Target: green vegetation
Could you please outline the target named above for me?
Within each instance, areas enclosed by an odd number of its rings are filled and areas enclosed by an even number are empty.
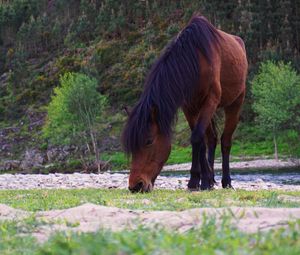
[[[125,230],[118,232],[113,232],[106,230],[101,230],[95,233],[73,233],[67,232],[57,233],[44,243],[38,243],[31,234],[37,230],[43,223],[31,216],[21,221],[0,221],[0,254],[12,254],[141,254],[214,254],[218,252],[226,254],[298,254],[300,250],[300,242],[299,221],[290,225],[286,228],[250,234],[240,232],[234,225],[229,225],[229,217],[224,217],[222,222],[217,223],[215,218],[207,218],[201,227],[193,229],[183,233],[166,230],[159,227],[152,229],[139,227],[135,230]],[[217,190],[206,192],[197,192],[193,193],[181,190],[172,191],[162,190],[155,190],[151,193],[145,194],[132,194],[126,190],[79,189],[81,190],[24,190],[0,191],[0,203],[4,203],[14,207],[36,212],[41,210],[62,209],[80,205],[89,202],[102,205],[115,206],[131,209],[154,210],[181,210],[198,207],[249,206],[280,207],[300,207],[300,192],[269,191]],[[68,224],[64,222],[60,224]]]
[[[106,97],[97,92],[97,80],[89,77],[83,74],[75,73],[67,73],[60,78],[60,87],[56,87],[54,91],[55,95],[53,96],[48,108],[48,116],[46,124],[43,130],[44,132],[44,136],[54,143],[63,144],[75,144],[78,146],[86,145],[88,150],[91,151],[89,144],[92,144],[97,165],[99,171],[101,170],[99,157],[99,153],[97,141],[96,126],[98,122],[102,123],[101,116],[106,101]]]
[[[8,191],[10,190],[0,191],[0,203],[6,204],[16,208],[33,211],[70,208],[84,203],[88,203],[132,209],[155,210],[183,210],[191,208],[204,207],[248,206],[277,207],[300,207],[300,191],[289,192],[285,191],[251,191],[239,190],[235,191],[231,190],[215,190],[208,192],[197,192],[193,193],[182,190],[154,190],[153,192],[145,194],[132,194],[127,190],[117,190],[81,189],[79,190],[40,190]],[[283,194],[294,199],[286,200],[282,199]]]
[[[274,156],[273,143],[272,139],[270,139],[259,141],[251,141],[245,139],[242,141],[238,139],[233,141],[233,144],[231,152],[232,160],[230,161],[238,161],[242,160],[245,161],[253,159],[255,157],[263,156],[269,158],[273,158]],[[280,158],[293,157],[297,157],[300,153],[300,147],[298,143],[298,134],[293,131],[289,131],[282,134],[278,137],[277,147],[279,156]],[[192,150],[191,146],[181,146],[174,144],[171,153],[168,160],[166,164],[178,164],[182,163],[191,162],[192,154]],[[111,152],[102,154],[102,159],[109,161],[110,169],[115,170],[119,170],[128,169],[130,160],[125,156],[123,152]],[[221,156],[220,145],[218,145],[216,151],[216,160],[221,160]]]
[[[261,64],[258,74],[254,78],[252,82],[252,91],[254,99],[253,107],[258,115],[258,121],[262,128],[267,132],[271,132],[274,138],[275,158],[278,159],[277,139],[280,132],[285,129],[296,129],[300,124],[299,105],[300,107],[300,77],[291,66],[291,64],[284,64],[282,61],[277,64],[269,61]]]
[[[197,1],[186,0],[178,1],[92,0],[9,0],[0,2],[0,132],[7,127],[0,144],[7,149],[0,152],[0,157],[4,159],[13,157],[19,160],[27,148],[38,148],[44,152],[55,144],[54,139],[45,139],[42,135],[42,128],[47,118],[47,106],[55,89],[59,83],[59,79],[69,72],[85,74],[97,85],[97,91],[107,98],[107,106],[103,111],[105,126],[97,120],[95,138],[101,145],[104,160],[110,159],[113,166],[125,167],[127,163],[125,157],[119,155],[120,148],[119,137],[126,118],[121,109],[124,105],[133,106],[141,92],[146,75],[154,60],[171,39],[184,27],[194,12],[200,12],[219,28],[225,31],[242,37],[247,49],[249,64],[249,71],[246,100],[242,114],[240,127],[235,139],[234,155],[271,155],[273,137],[269,132],[261,131],[255,121],[257,113],[253,111],[252,79],[259,71],[259,64],[267,60],[289,62],[298,71],[300,70],[299,1],[274,1],[266,3],[261,1],[235,0],[228,3],[216,0],[209,1],[205,0]],[[174,163],[189,161],[189,130],[183,117],[180,112],[174,140],[174,150],[169,162]],[[299,134],[299,128],[293,128],[278,136],[278,153],[282,156],[300,156]],[[79,159],[81,155],[72,155],[63,164]],[[74,143],[74,139],[59,139],[60,142]],[[235,151],[237,147],[242,151]],[[93,147],[93,142],[88,146]]]
[[[137,254],[141,255],[146,254],[214,254],[218,253],[225,254],[279,254],[294,255],[299,254],[300,248],[300,237],[299,226],[300,222],[294,224],[290,224],[287,229],[278,229],[266,233],[262,232],[251,234],[242,233],[232,226],[224,219],[222,224],[217,225],[214,219],[207,219],[201,228],[190,230],[184,233],[173,232],[159,228],[155,229],[149,229],[141,227],[136,230],[125,230],[120,232],[102,231],[94,233],[59,233],[52,236],[49,240],[42,244],[37,243],[34,238],[28,235],[28,229],[32,229],[32,224],[0,222],[0,252],[4,255],[18,254],[23,255],[28,254],[54,254]]]

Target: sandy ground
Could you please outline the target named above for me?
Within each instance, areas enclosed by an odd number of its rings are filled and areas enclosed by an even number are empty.
[[[153,227],[158,228],[160,227],[181,232],[184,232],[190,229],[201,227],[204,220],[210,217],[215,218],[217,223],[222,221],[226,216],[230,216],[231,222],[240,230],[244,232],[250,233],[269,230],[275,228],[287,226],[288,222],[300,219],[300,208],[243,208],[239,207],[219,208],[199,208],[187,210],[179,212],[169,211],[152,211],[132,210],[101,206],[88,203],[80,206],[68,209],[39,212],[35,214],[36,220],[41,220],[42,224],[39,224],[33,233],[28,233],[36,237],[38,241],[42,242],[48,239],[50,235],[57,231],[94,232],[101,229],[108,229],[114,231],[118,231],[124,229],[134,229],[138,226],[142,225],[151,228]],[[33,213],[15,209],[5,205],[0,205],[0,220],[19,220],[32,214]]]

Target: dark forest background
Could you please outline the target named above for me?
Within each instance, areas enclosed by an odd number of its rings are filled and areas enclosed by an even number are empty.
[[[260,63],[269,60],[290,62],[296,70],[300,71],[300,0],[236,0],[228,1],[210,0],[194,1],[184,0],[180,1],[156,0],[27,0],[1,0],[0,6],[0,156],[7,157],[24,153],[24,148],[37,147],[42,150],[51,146],[41,138],[40,131],[46,117],[46,109],[54,89],[58,84],[59,77],[68,71],[84,73],[97,79],[99,85],[98,90],[109,98],[105,116],[105,125],[101,127],[103,131],[99,136],[104,151],[120,150],[119,135],[126,116],[122,111],[123,106],[133,106],[141,92],[145,76],[154,60],[170,39],[180,31],[195,12],[200,12],[218,28],[241,37],[245,42],[250,66],[248,80],[250,81],[257,72]],[[247,96],[241,119],[242,137],[249,133],[253,136],[259,136],[248,127],[254,126],[255,115],[252,109],[252,98],[249,81]]]

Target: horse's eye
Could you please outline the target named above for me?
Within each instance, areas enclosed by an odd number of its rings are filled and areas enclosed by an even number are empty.
[[[147,138],[146,145],[147,146],[154,144],[153,143],[153,139],[149,138],[148,140]]]

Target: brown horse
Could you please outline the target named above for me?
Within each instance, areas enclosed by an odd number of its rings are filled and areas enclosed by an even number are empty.
[[[243,41],[238,37],[218,30],[202,16],[194,16],[189,23],[166,48],[153,66],[146,80],[144,90],[138,102],[131,112],[123,133],[122,142],[126,153],[132,156],[132,160],[129,181],[129,189],[133,192],[146,192],[152,190],[154,183],[164,164],[168,159],[171,148],[171,137],[172,127],[178,108],[182,108],[191,129],[192,159],[191,174],[188,186],[189,190],[210,189],[214,186],[214,175],[213,171],[214,157],[217,139],[213,118],[217,108],[223,108],[225,113],[225,126],[221,139],[222,161],[222,188],[231,188],[229,161],[232,137],[237,125],[241,108],[245,94],[245,85],[248,65]]]

